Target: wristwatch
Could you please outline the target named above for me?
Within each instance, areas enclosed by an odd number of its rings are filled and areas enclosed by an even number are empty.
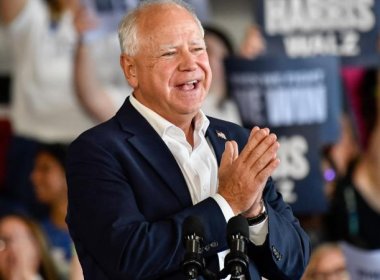
[[[256,225],[262,222],[266,219],[267,215],[267,213],[264,209],[264,211],[258,215],[254,217],[247,218],[248,225],[251,226]]]
[[[262,208],[262,209],[261,213],[256,216],[252,217],[248,217],[247,220],[249,226],[257,225],[258,224],[262,222],[266,219],[267,215],[266,209],[264,204],[263,200],[260,201]]]

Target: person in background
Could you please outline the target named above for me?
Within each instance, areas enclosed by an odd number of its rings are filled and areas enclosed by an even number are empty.
[[[237,124],[241,124],[240,115],[236,104],[229,93],[227,85],[227,80],[224,62],[226,58],[234,54],[233,47],[227,36],[218,28],[211,26],[204,26],[205,34],[205,41],[211,69],[213,77],[209,92],[203,104],[202,109],[206,115],[224,120],[233,122]]]
[[[48,208],[48,215],[39,221],[49,241],[51,254],[59,270],[60,274],[66,278],[68,277],[72,254],[72,241],[68,231],[65,219],[67,211],[67,186],[65,172],[66,145],[58,144],[44,144],[39,147],[37,153],[33,170],[30,177],[35,189],[37,200]]]
[[[235,102],[228,89],[226,71],[224,62],[227,57],[237,56],[246,59],[254,59],[264,53],[265,49],[265,44],[257,25],[250,25],[247,29],[244,37],[240,45],[237,53],[235,54],[232,44],[226,33],[218,27],[210,25],[204,25],[205,35],[205,40],[211,69],[213,77],[211,84],[210,90],[206,98],[202,107],[206,115],[233,122],[237,124],[241,125],[241,117],[236,103]]]
[[[335,241],[344,240],[358,247],[368,249],[380,249],[380,227],[376,226],[380,223],[380,153],[378,147],[378,143],[380,143],[380,97],[377,79],[377,70],[372,70],[367,73],[368,82],[364,84],[364,90],[362,94],[366,101],[361,104],[366,108],[363,116],[367,120],[366,125],[370,128],[367,143],[357,159],[351,162],[345,175],[336,182],[336,187],[332,199],[330,208],[327,214],[325,228],[327,232],[327,239]]]
[[[127,10],[136,6],[139,0],[130,0],[121,11],[121,7],[115,7],[111,10],[107,12],[96,10],[97,4],[90,4],[91,1],[84,1],[85,5],[81,6],[75,16],[74,21],[79,38],[75,53],[74,70],[74,78],[76,93],[84,108],[92,117],[101,122],[108,119],[113,116],[125,100],[126,95],[130,93],[131,89],[126,82],[120,70],[119,60],[117,58],[120,49],[117,34],[116,18],[115,23],[107,23],[104,12],[108,18],[112,15],[114,18],[120,17],[125,8]],[[93,22],[95,28],[89,29],[87,23]]]
[[[83,131],[108,118],[115,112],[117,108],[109,96],[104,95],[101,101],[108,113],[88,114],[88,104],[92,104],[92,99],[100,99],[95,91],[93,96],[78,99],[76,92],[73,72],[75,59],[74,54],[78,52],[77,48],[80,48],[81,34],[85,31],[96,27],[96,21],[84,11],[80,0],[0,0],[0,18],[10,47],[12,59],[12,86],[10,110],[10,117],[13,136],[9,147],[4,195],[27,208],[34,216],[44,215],[36,199],[29,178],[38,145],[42,143],[66,143],[70,142]],[[84,14],[89,16],[80,16]]]
[[[349,274],[346,267],[346,262],[345,257],[342,250],[338,244],[334,243],[321,243],[317,248],[313,250],[309,263],[301,280],[349,280],[350,278]]]
[[[83,270],[82,269],[78,256],[75,251],[75,248],[72,249],[74,250],[72,260],[71,258],[70,269],[69,280],[84,280]]]
[[[248,59],[252,59],[264,54],[265,53],[266,45],[265,41],[261,32],[260,27],[256,24],[250,24],[246,29],[246,31],[242,42],[239,47],[238,54],[241,57]]]
[[[9,119],[10,94],[11,76],[11,70],[12,64],[10,52],[10,47],[8,43],[6,33],[4,27],[0,19],[0,210],[5,207],[4,205],[10,202],[4,197],[3,193],[5,189],[6,172],[7,160],[7,153],[11,137],[11,127]]]
[[[204,226],[205,266],[216,273],[223,268],[228,247],[226,235],[226,226],[229,219],[237,215],[242,215],[249,225],[247,272],[252,280],[258,280],[263,276],[270,279],[300,279],[309,259],[310,249],[309,239],[292,213],[291,208],[283,200],[270,177],[279,164],[276,154],[279,147],[276,136],[266,128],[255,127],[250,131],[232,123],[205,116],[200,109],[210,87],[212,76],[205,44],[203,28],[195,15],[181,0],[162,0],[158,1],[144,1],[124,18],[120,24],[119,35],[122,51],[120,61],[125,76],[133,91],[116,115],[108,121],[84,132],[70,146],[67,159],[68,205],[67,221],[86,279],[185,279],[181,266],[186,251],[183,245],[183,221],[190,216],[198,216]]]
[[[323,174],[325,181],[324,191],[327,198],[330,201],[335,193],[336,183],[339,179],[344,177],[348,170],[351,163],[358,158],[360,151],[359,141],[357,135],[357,131],[356,129],[348,108],[346,108],[342,113],[340,119],[340,136],[336,142],[326,146],[322,150],[321,165]]]
[[[30,218],[19,214],[10,214],[0,217],[0,280],[59,280],[58,273],[49,253],[47,242],[43,233],[37,222]]]

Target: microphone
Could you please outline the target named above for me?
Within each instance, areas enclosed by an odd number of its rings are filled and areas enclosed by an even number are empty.
[[[229,219],[227,226],[227,240],[230,251],[225,258],[225,268],[231,275],[231,280],[244,279],[249,279],[248,269],[248,265],[249,261],[247,254],[247,243],[249,239],[249,226],[247,220],[242,215],[238,215]]]
[[[204,233],[204,229],[202,224],[198,218],[194,216],[190,216],[185,219],[183,226],[183,239],[186,251],[182,264],[182,268],[187,279],[194,280],[198,278],[198,276],[202,274],[205,267],[205,261],[203,257],[203,252],[202,245]]]

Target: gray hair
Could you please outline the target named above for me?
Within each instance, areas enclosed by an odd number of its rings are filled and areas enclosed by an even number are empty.
[[[200,21],[191,6],[181,0],[146,0],[141,2],[136,8],[132,10],[125,16],[124,16],[119,25],[118,32],[120,46],[121,52],[126,54],[130,56],[134,56],[138,50],[138,18],[140,13],[145,9],[152,6],[157,5],[171,4],[180,6],[189,12],[193,17],[195,21],[198,25],[203,37],[204,35],[204,30]]]

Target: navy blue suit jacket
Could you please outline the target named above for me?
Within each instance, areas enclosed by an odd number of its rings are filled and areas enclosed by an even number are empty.
[[[69,200],[67,221],[86,279],[92,280],[105,279],[185,279],[179,267],[185,252],[182,239],[182,225],[185,218],[191,215],[200,216],[205,229],[205,258],[210,269],[217,264],[217,253],[228,248],[226,240],[226,222],[221,210],[213,198],[208,198],[193,206],[184,177],[172,154],[160,137],[142,116],[136,111],[128,99],[112,119],[87,131],[77,138],[70,146],[67,163],[68,196]],[[260,274],[270,279],[299,279],[307,263],[310,252],[309,240],[288,205],[284,203],[281,196],[275,189],[273,182],[269,179],[264,192],[264,199],[269,218],[269,233],[263,246],[249,245],[250,268],[251,279],[261,279]],[[226,140],[236,140],[241,151],[249,136],[249,131],[231,123],[210,118],[210,125],[207,131],[207,136],[212,145],[219,164]],[[218,132],[223,132],[227,139],[218,136]]]

